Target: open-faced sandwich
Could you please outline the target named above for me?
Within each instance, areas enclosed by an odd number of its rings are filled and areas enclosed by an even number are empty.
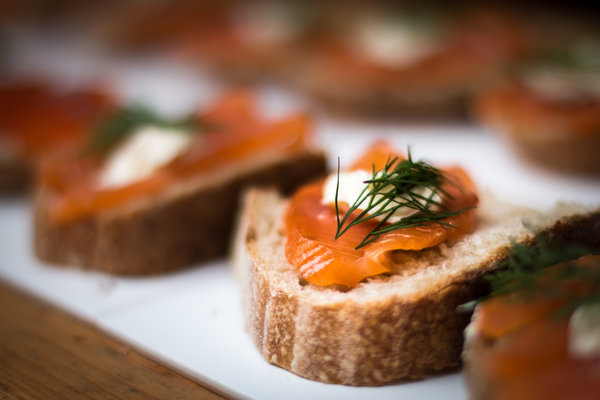
[[[489,279],[494,289],[491,296],[477,305],[471,323],[465,331],[466,340],[463,356],[465,364],[465,376],[472,399],[517,400],[534,399],[569,399],[588,400],[597,399],[600,394],[600,255],[587,255],[572,261],[566,261],[553,265],[568,256],[567,260],[576,254],[572,249],[551,248],[531,249],[518,246],[506,269]]]
[[[226,11],[230,2],[201,2],[193,0],[179,0],[177,1],[138,2],[119,2],[113,5],[110,17],[101,21],[102,25],[98,29],[105,42],[114,50],[124,50],[129,52],[149,50],[153,51],[171,48],[175,44],[188,37],[202,31],[206,25],[210,27],[214,19],[219,20]]]
[[[297,75],[298,86],[328,106],[355,114],[388,114],[412,117],[464,115],[467,96],[475,89],[493,78],[527,46],[526,34],[512,17],[489,10],[483,11],[474,7],[444,7],[426,2],[417,4],[411,2],[399,6],[386,3],[376,5],[357,3],[336,9],[325,32],[318,35],[309,57],[299,60],[304,72]]]
[[[511,248],[511,240],[528,245],[541,231],[559,237],[565,242],[584,240],[599,242],[600,209],[588,209],[575,205],[560,205],[546,213],[503,205],[484,195],[479,195],[467,173],[459,167],[439,168],[397,153],[386,143],[377,143],[349,169],[303,187],[286,199],[274,191],[252,190],[246,194],[236,239],[233,263],[242,285],[244,311],[247,329],[259,350],[268,361],[309,379],[351,385],[379,385],[397,380],[419,378],[428,372],[458,366],[463,343],[462,332],[470,316],[456,312],[456,307],[483,294],[479,278],[498,267],[498,261],[506,257]]]
[[[311,124],[307,115],[301,114],[274,121],[265,119],[255,113],[253,97],[245,92],[232,92],[207,109],[178,120],[165,119],[144,108],[134,107],[118,110],[100,126],[88,146],[76,155],[52,159],[42,165],[37,175],[35,207],[35,252],[40,259],[54,263],[71,265],[125,275],[160,273],[203,260],[225,255],[240,192],[245,185],[274,186],[286,192],[323,173],[325,168],[324,155],[311,146]]]
[[[309,2],[263,0],[251,2],[233,2],[209,22],[175,44],[177,54],[197,61],[211,69],[213,73],[229,78],[246,80],[264,78],[284,80],[302,73],[297,67],[306,45],[318,18],[319,3]]]
[[[12,82],[0,83],[0,192],[22,191],[29,185],[35,164],[43,157],[65,151],[81,145],[92,127],[114,107],[113,99],[106,91],[93,88],[85,88],[67,91],[58,89],[41,82],[16,81]]]
[[[600,81],[600,36],[596,37],[591,36],[581,38],[570,43],[570,47],[540,56],[520,68],[511,79],[504,83],[484,91],[475,99],[474,112],[483,123],[504,136],[520,154],[540,165],[554,170],[599,175],[600,171]]]
[[[105,29],[112,46],[130,48],[152,48],[162,50],[167,54],[208,67],[213,73],[230,78],[241,79],[274,78],[286,75],[289,70],[296,70],[298,53],[310,32],[319,7],[317,3],[306,4],[302,2],[265,0],[249,2],[240,1],[206,2],[181,0],[174,2],[148,2],[126,5],[120,16]]]

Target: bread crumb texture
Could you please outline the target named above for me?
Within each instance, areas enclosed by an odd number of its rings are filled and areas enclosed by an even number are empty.
[[[42,185],[36,188],[35,195],[34,228],[34,247],[36,255],[43,261],[61,265],[97,270],[120,275],[145,275],[162,273],[185,267],[198,262],[225,256],[228,250],[240,194],[248,186],[272,186],[288,192],[300,184],[321,176],[325,169],[325,159],[322,153],[304,150],[293,154],[274,154],[222,167],[215,171],[174,183],[167,190],[155,196],[140,198],[134,202],[63,223],[52,221],[48,216],[51,205],[59,194]]]
[[[360,386],[374,386],[405,379],[419,379],[427,373],[459,366],[463,341],[463,331],[471,315],[457,312],[457,306],[480,296],[486,289],[480,277],[497,268],[498,262],[506,257],[511,247],[511,240],[522,243],[532,242],[537,234],[546,232],[568,241],[578,240],[582,237],[592,238],[593,245],[600,246],[600,210],[588,209],[575,205],[560,205],[547,213],[514,207],[496,215],[488,215],[486,205],[481,208],[478,225],[474,232],[459,239],[421,252],[398,252],[394,255],[398,266],[392,275],[370,278],[348,292],[304,283],[297,270],[287,262],[284,252],[285,239],[282,218],[286,203],[275,191],[250,190],[246,195],[239,227],[252,235],[238,232],[233,265],[241,281],[244,297],[243,305],[247,328],[256,345],[267,361],[307,378],[323,382]],[[482,202],[494,201],[483,197]]]

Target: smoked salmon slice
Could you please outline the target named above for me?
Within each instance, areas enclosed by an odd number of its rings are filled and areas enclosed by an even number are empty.
[[[493,399],[509,399],[514,400],[538,398],[549,399],[597,399],[600,393],[600,381],[599,377],[600,355],[576,356],[569,351],[569,313],[564,313],[565,308],[583,295],[599,291],[597,285],[578,277],[561,280],[567,265],[578,268],[593,268],[597,271],[600,266],[600,256],[586,256],[574,261],[548,268],[543,277],[555,276],[560,279],[538,283],[540,287],[534,293],[526,294],[521,291],[494,297],[479,304],[474,316],[475,331],[482,339],[492,343],[478,367],[482,375],[486,376],[494,389]],[[556,293],[558,288],[562,288],[560,297]]]
[[[391,272],[393,264],[391,253],[398,250],[420,250],[437,245],[447,240],[455,238],[466,233],[471,229],[474,219],[474,209],[478,201],[473,182],[463,170],[457,167],[445,169],[445,173],[449,178],[443,187],[448,194],[442,202],[451,211],[463,210],[465,211],[444,220],[450,227],[434,223],[392,231],[382,235],[371,243],[363,247],[356,248],[363,238],[377,226],[378,222],[371,220],[355,225],[336,240],[337,218],[335,208],[331,205],[321,203],[323,181],[311,184],[300,189],[290,200],[285,216],[287,239],[285,250],[288,261],[299,269],[302,275],[308,282],[322,286],[339,285],[349,288],[354,287],[365,278]],[[382,168],[391,155],[396,155],[390,146],[384,143],[377,143],[362,157],[355,163],[352,169],[364,169],[371,171],[373,164],[377,170]]]
[[[83,88],[75,91],[61,92],[42,83],[36,82],[16,82],[10,84],[0,85],[0,142],[5,141],[21,156],[36,159],[45,155],[54,153],[63,149],[75,147],[81,145],[90,131],[114,106],[113,98],[105,91],[95,88]]]
[[[102,157],[87,155],[83,157],[54,160],[44,165],[40,173],[43,182],[55,191],[56,195],[52,205],[49,209],[49,217],[56,222],[63,222],[87,216],[119,206],[125,205],[145,197],[158,194],[170,185],[184,180],[266,154],[291,152],[304,147],[309,134],[311,122],[305,114],[296,115],[274,122],[266,120],[259,116],[254,109],[254,98],[249,92],[238,91],[227,94],[207,110],[195,113],[195,117],[202,130],[183,153],[147,178],[121,187],[99,187],[98,176],[102,167]]]

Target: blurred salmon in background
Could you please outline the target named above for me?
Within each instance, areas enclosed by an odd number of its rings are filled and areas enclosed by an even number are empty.
[[[357,6],[332,15],[331,30],[314,46],[313,53],[306,61],[304,73],[299,80],[300,86],[324,104],[355,113],[399,116],[405,119],[464,116],[465,102],[470,93],[494,78],[505,69],[507,65],[527,49],[528,38],[518,19],[502,8],[408,2],[397,4],[385,4],[377,7]]]
[[[191,0],[111,1],[95,4],[72,0],[21,1],[7,0],[0,5],[1,31],[10,33],[12,27],[22,25],[45,32],[57,26],[71,36],[89,41],[89,46],[110,57],[176,59],[198,69],[199,76],[235,83],[258,84],[272,82],[307,97],[319,113],[323,110],[354,119],[392,119],[396,121],[463,121],[470,117],[494,131],[504,133],[521,153],[539,162],[542,168],[597,174],[600,128],[598,45],[598,26],[584,1],[567,5],[559,3],[476,2],[404,1],[347,2],[239,1],[195,1]],[[80,98],[50,94],[19,94],[3,86],[3,104],[17,102],[1,112],[5,126],[16,125],[19,113],[9,112],[10,107],[29,102],[24,96],[42,96],[44,105],[35,105],[41,116],[36,123],[28,121],[20,142],[2,132],[4,154],[27,143],[29,150],[16,149],[24,153],[31,153],[32,146],[43,147],[54,138],[63,138],[86,125],[72,116],[85,108],[102,96]],[[584,72],[579,60],[566,68],[538,68],[538,61],[550,54],[567,54],[574,60],[585,46],[588,53]],[[71,127],[55,129],[51,125]]]
[[[28,185],[32,168],[42,159],[79,148],[87,139],[99,121],[114,107],[114,99],[105,89],[91,87],[74,90],[62,90],[41,81],[0,82],[0,191],[20,191]]]
[[[586,255],[578,259],[532,270],[508,271],[512,279],[503,285],[498,285],[493,296],[478,304],[471,323],[466,330],[466,342],[463,357],[465,364],[465,375],[471,399],[509,399],[514,400],[538,398],[549,399],[597,399],[600,393],[600,380],[598,374],[600,359],[599,333],[600,327],[600,304],[597,299],[600,292],[600,255]],[[550,259],[548,253],[534,260],[538,263],[544,258]]]
[[[112,24],[107,36],[114,47],[127,49],[160,48],[167,54],[176,54],[208,66],[213,71],[231,78],[273,79],[323,101],[324,105],[341,106],[359,114],[396,113],[400,111],[431,116],[440,112],[451,115],[464,104],[463,100],[470,90],[500,70],[526,47],[526,36],[517,19],[503,8],[487,8],[462,4],[444,5],[434,2],[369,3],[355,2],[332,2],[325,5],[318,2],[262,1],[251,3],[232,1],[214,6],[187,1],[140,3],[134,3]]]
[[[584,33],[566,43],[564,47],[551,49],[532,55],[529,60],[518,65],[504,81],[483,91],[475,99],[473,109],[475,116],[491,129],[499,133],[525,158],[540,166],[557,171],[590,175],[600,175],[600,70],[600,31]]]
[[[129,51],[144,49],[161,50],[161,54],[180,57],[203,66],[219,76],[237,80],[274,80],[319,100],[321,105],[353,115],[372,116],[391,115],[395,117],[427,119],[438,116],[449,117],[464,116],[470,96],[508,72],[512,65],[548,46],[565,46],[565,33],[594,23],[580,23],[583,13],[557,6],[524,5],[508,2],[400,2],[330,2],[256,1],[201,2],[180,0],[174,1],[128,2],[121,6],[113,19],[105,24],[106,43],[113,48]]]

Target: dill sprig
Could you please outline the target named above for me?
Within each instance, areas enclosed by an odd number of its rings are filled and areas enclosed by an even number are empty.
[[[512,294],[514,300],[522,299],[543,298],[564,300],[564,304],[556,310],[555,317],[569,316],[580,304],[600,302],[600,261],[596,268],[586,268],[570,262],[586,254],[591,254],[592,250],[583,246],[568,246],[548,240],[546,236],[537,236],[535,245],[530,245],[514,243],[509,257],[503,262],[499,264],[500,269],[492,274],[485,276],[484,280],[489,283],[491,291],[488,295],[460,306],[459,309],[467,311],[472,309],[478,304],[490,298]],[[566,285],[560,283],[578,282],[590,285],[594,290],[582,293],[574,292]],[[565,263],[561,268],[553,269],[547,268],[560,263]]]
[[[600,67],[600,31],[593,36],[580,39],[568,46],[559,48],[533,55],[524,60],[524,67],[535,68],[546,68],[594,73],[596,73]]]
[[[500,264],[500,270],[493,274],[484,277],[489,283],[494,295],[502,295],[519,291],[526,295],[532,294],[536,289],[540,278],[545,272],[547,267],[563,262],[570,261],[591,252],[588,248],[577,246],[563,246],[551,243],[547,238],[541,236],[536,239],[537,246],[529,246],[524,244],[514,243],[509,258]]]
[[[422,226],[432,223],[436,223],[444,227],[456,228],[443,220],[459,214],[465,210],[448,211],[440,199],[451,197],[441,186],[449,180],[443,171],[423,161],[413,161],[409,148],[408,159],[401,160],[397,157],[389,156],[383,169],[377,171],[373,164],[372,171],[372,178],[364,182],[366,185],[356,200],[340,220],[338,201],[340,166],[338,161],[337,181],[335,197],[335,206],[337,221],[336,239],[354,226],[378,217],[382,219],[377,225],[356,247],[356,250],[374,241],[382,234],[396,230],[406,228]],[[387,223],[396,211],[404,207],[414,210],[414,214],[402,218],[398,221],[393,223]],[[357,210],[361,210],[358,215],[352,216]]]
[[[114,145],[132,133],[141,126],[146,125],[150,125],[167,128],[173,128],[185,133],[197,133],[201,131],[201,127],[199,121],[192,116],[177,119],[167,118],[159,115],[150,109],[143,106],[135,105],[117,110],[102,122],[93,135],[86,149],[86,153],[104,154],[110,150]]]

